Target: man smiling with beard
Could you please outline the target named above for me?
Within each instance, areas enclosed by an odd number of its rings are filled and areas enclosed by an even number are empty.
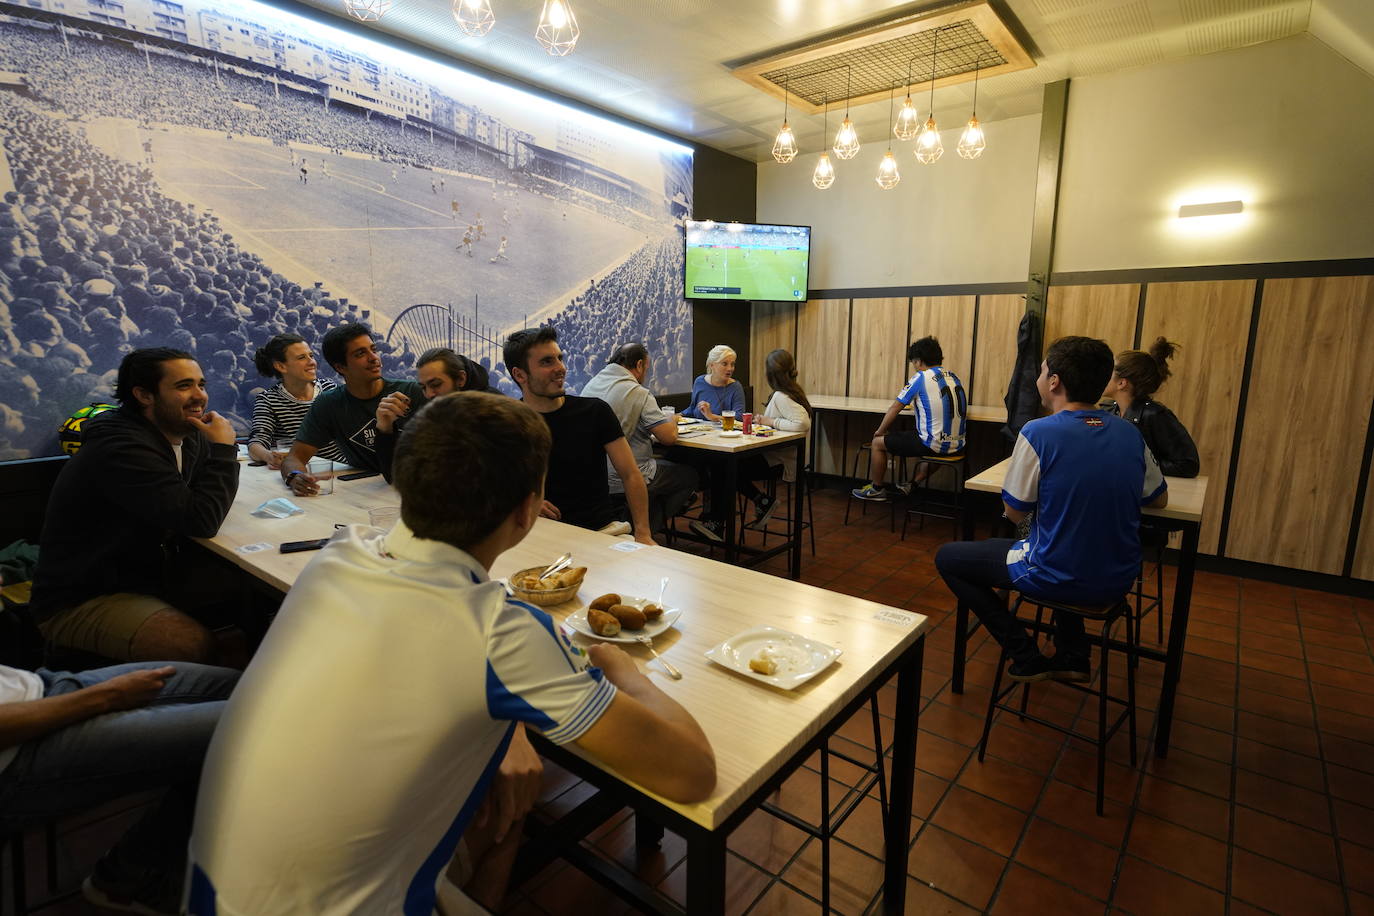
[[[48,504],[30,608],[50,643],[123,661],[159,660],[209,662],[215,655],[211,632],[181,608],[179,573],[186,568],[176,558],[180,538],[215,536],[235,497],[239,474],[234,432],[228,421],[207,408],[206,380],[191,354],[170,348],[147,348],[128,353],[119,367],[116,395],[122,407],[95,417],[84,428],[82,446],[56,479]]]

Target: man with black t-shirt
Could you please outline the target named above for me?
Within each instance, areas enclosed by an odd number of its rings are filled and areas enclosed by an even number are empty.
[[[307,496],[318,492],[317,480],[307,472],[308,462],[320,448],[332,442],[338,446],[350,466],[373,471],[382,470],[376,451],[377,409],[383,398],[395,392],[403,393],[414,403],[421,403],[424,391],[417,382],[382,379],[381,362],[370,327],[362,323],[352,323],[332,330],[324,335],[321,347],[323,357],[342,377],[345,385],[319,394],[299,427],[292,450],[282,462],[281,471],[284,480],[296,495]]]
[[[542,415],[553,436],[542,515],[586,528],[599,529],[615,520],[616,511],[610,497],[606,465],[607,458],[622,481],[636,541],[648,545],[655,544],[650,534],[647,488],[615,413],[603,400],[565,394],[566,369],[554,328],[544,327],[518,331],[506,341],[503,360],[514,381],[520,385],[524,402]]]

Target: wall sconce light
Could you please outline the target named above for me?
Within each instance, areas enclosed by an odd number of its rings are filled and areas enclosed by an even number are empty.
[[[1178,218],[1186,218],[1238,214],[1243,212],[1243,200],[1231,200],[1194,204],[1187,204],[1179,206]]]

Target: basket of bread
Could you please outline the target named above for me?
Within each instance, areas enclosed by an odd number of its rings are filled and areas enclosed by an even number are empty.
[[[510,576],[509,583],[517,598],[528,603],[544,606],[552,606],[574,599],[587,571],[587,567],[573,567],[541,579],[539,577],[547,567],[534,567],[519,571]]]

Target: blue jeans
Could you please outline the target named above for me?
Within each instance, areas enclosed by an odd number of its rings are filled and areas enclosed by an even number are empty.
[[[982,541],[962,541],[946,543],[936,552],[935,561],[938,571],[955,596],[976,615],[988,632],[1007,652],[1014,661],[1025,662],[1037,656],[1039,651],[1023,626],[1009,610],[1005,601],[995,590],[1018,588],[1011,580],[1006,565],[1007,552],[1016,542],[1011,539],[989,539]],[[1056,651],[1066,658],[1087,658],[1090,651],[1081,615],[1054,612]]]
[[[165,788],[169,791],[118,841],[111,854],[122,867],[180,873],[191,829],[198,778],[210,738],[239,675],[237,671],[177,661],[176,671],[153,702],[144,707],[99,715],[21,745],[17,756],[0,774],[0,827],[8,832],[37,821],[79,812],[110,800],[144,791]],[[164,662],[126,664],[76,673],[38,670],[47,697],[71,693],[134,670],[164,667]]]

